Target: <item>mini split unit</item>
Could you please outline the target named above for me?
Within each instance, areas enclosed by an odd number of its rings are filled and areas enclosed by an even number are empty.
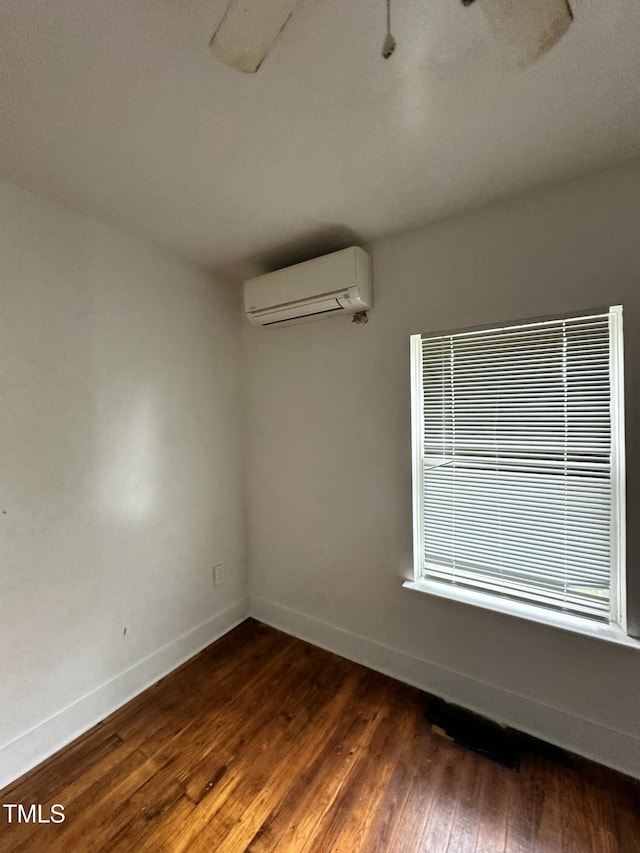
[[[372,286],[371,259],[365,251],[357,246],[345,249],[248,280],[244,284],[244,303],[247,316],[253,324],[266,326],[305,321],[343,314],[354,314],[366,311],[372,306]]]

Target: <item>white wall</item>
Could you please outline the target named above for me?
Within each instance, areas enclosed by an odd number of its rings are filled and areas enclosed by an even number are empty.
[[[162,252],[5,183],[0,191],[0,787],[218,636],[247,613],[242,480],[239,293]],[[213,589],[212,566],[225,561],[227,583]]]
[[[629,560],[635,623],[638,628],[640,589],[640,443],[640,162],[546,190],[372,245],[376,301],[367,326],[359,327],[342,318],[279,329],[256,329],[244,323],[246,402],[249,427],[247,454],[251,612],[270,623],[518,727],[640,776],[640,652],[401,589],[412,571],[409,352],[409,334],[527,318],[623,303],[625,321],[628,462]]]

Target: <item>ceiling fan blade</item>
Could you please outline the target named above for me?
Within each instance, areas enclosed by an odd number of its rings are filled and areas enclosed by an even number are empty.
[[[556,44],[572,23],[573,15],[568,0],[478,0],[478,4],[483,10],[495,35],[501,49],[507,58],[520,68],[526,67],[548,51]]]
[[[257,71],[268,54],[301,0],[231,0],[222,20],[212,38],[210,44],[213,53],[228,65],[243,72],[252,73]]]

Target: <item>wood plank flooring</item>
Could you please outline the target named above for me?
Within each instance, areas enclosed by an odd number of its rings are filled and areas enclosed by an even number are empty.
[[[435,733],[423,714],[429,698],[421,692],[248,619],[233,631],[16,783],[0,792],[0,803],[42,804],[45,817],[53,803],[65,805],[65,823],[30,824],[7,821],[7,810],[0,809],[0,850],[88,853],[95,851],[255,853],[359,853],[489,853],[537,851],[544,853],[638,853],[640,849],[640,786],[638,782],[581,759],[568,769],[532,752],[523,754],[519,771],[508,770]]]

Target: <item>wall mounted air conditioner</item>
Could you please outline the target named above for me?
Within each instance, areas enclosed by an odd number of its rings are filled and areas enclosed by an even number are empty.
[[[244,303],[247,316],[252,323],[263,326],[305,321],[327,316],[350,314],[366,311],[372,306],[372,281],[370,256],[360,247],[351,247],[346,249],[245,281],[244,286]]]

